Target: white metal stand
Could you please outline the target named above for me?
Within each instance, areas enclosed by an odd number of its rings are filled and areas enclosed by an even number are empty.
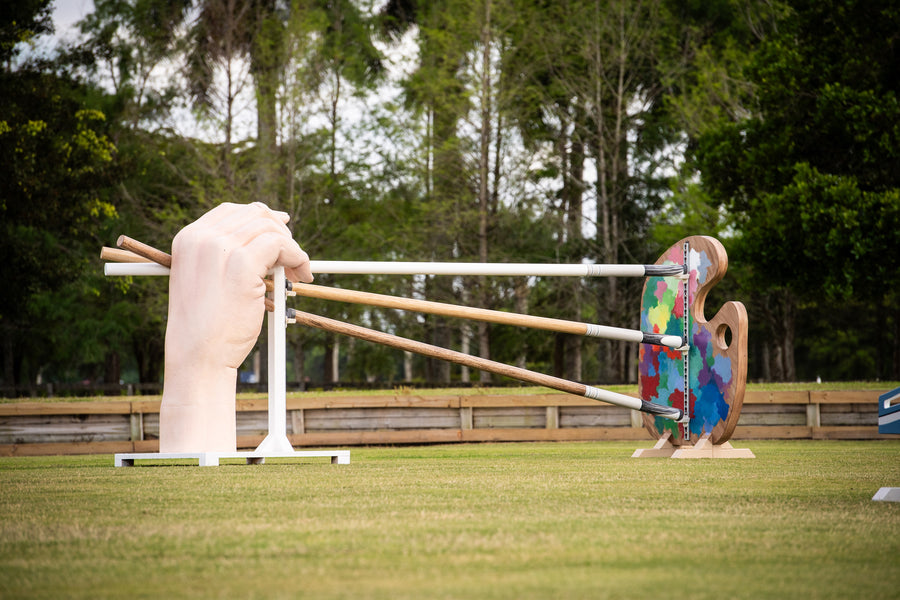
[[[257,452],[278,453],[294,453],[293,448],[286,434],[286,301],[284,268],[278,266],[273,273],[273,293],[271,294],[274,305],[274,311],[268,314],[268,391],[269,395],[268,418],[268,435],[257,448]]]
[[[218,466],[220,459],[245,458],[247,464],[263,464],[266,458],[285,458],[330,457],[333,464],[350,464],[350,450],[295,451],[287,436],[286,427],[286,297],[284,267],[275,267],[273,274],[274,289],[271,295],[275,311],[267,313],[268,341],[268,434],[256,450],[247,452],[148,453],[123,453],[115,455],[115,467],[134,466],[136,460],[174,460],[197,459],[200,466]]]
[[[218,466],[221,459],[245,459],[247,464],[263,464],[267,458],[316,457],[331,457],[331,464],[350,464],[350,450],[300,451],[268,453],[257,451],[227,453],[222,452],[174,453],[127,453],[115,455],[115,467],[134,466],[136,460],[158,461],[163,460],[198,460],[199,466]]]

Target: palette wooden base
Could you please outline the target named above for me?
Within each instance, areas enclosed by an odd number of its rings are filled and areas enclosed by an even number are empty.
[[[653,448],[635,450],[632,456],[634,458],[676,458],[685,459],[708,458],[756,458],[750,449],[742,448],[734,448],[729,441],[721,444],[713,444],[710,440],[708,435],[701,437],[696,444],[676,446],[670,442],[671,433],[666,432],[657,442]]]

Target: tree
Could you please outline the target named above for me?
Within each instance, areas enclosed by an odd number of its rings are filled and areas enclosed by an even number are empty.
[[[61,61],[70,62],[86,70],[91,79],[109,86],[118,103],[123,125],[135,129],[140,125],[156,125],[167,115],[179,90],[177,78],[172,78],[166,71],[171,69],[170,57],[177,51],[180,42],[178,26],[185,17],[190,5],[189,0],[94,0],[94,12],[88,14],[78,25],[85,41],[62,56]]]
[[[683,25],[663,1],[576,0],[568,2],[522,3],[523,21],[503,72],[510,80],[525,79],[530,90],[516,118],[527,143],[536,149],[552,148],[537,174],[555,180],[561,258],[573,263],[588,258],[601,263],[644,262],[652,256],[646,241],[651,222],[668,192],[664,184],[671,154],[669,149],[680,133],[667,109],[666,96],[673,74],[685,68],[680,48],[671,41]],[[565,289],[573,282],[561,282],[557,297],[568,306],[568,318],[594,318],[603,323],[635,328],[631,298],[635,297],[637,282],[612,278],[586,283],[595,301],[591,306],[579,292],[585,285]],[[613,341],[600,341],[600,380],[623,381],[636,377],[634,347]],[[581,378],[584,341],[573,337],[557,336],[556,373],[574,379]],[[585,208],[590,202],[596,207],[591,217],[586,218]],[[596,233],[588,238],[584,224],[590,224]]]
[[[0,72],[0,84],[3,100],[0,104],[0,158],[5,166],[0,181],[0,255],[5,256],[2,275],[5,283],[0,294],[0,326],[3,330],[4,380],[10,385],[32,382],[42,366],[35,358],[48,353],[40,332],[52,326],[32,303],[36,296],[57,291],[68,281],[80,277],[99,244],[98,234],[116,214],[115,207],[103,196],[115,150],[107,135],[104,114],[84,105],[85,88],[72,80],[24,67],[17,70]]]
[[[372,90],[384,72],[381,55],[372,42],[372,23],[353,2],[345,1],[296,3],[283,39],[291,47],[284,54],[286,71],[295,73],[282,78],[285,92],[282,113],[288,112],[292,120],[301,112],[304,119],[312,119],[320,106],[328,125],[314,134],[317,139],[327,138],[327,145],[321,148],[327,159],[327,171],[322,179],[324,186],[317,200],[319,214],[324,217],[333,242],[347,235],[353,216],[359,214],[359,203],[368,204],[354,192],[352,178],[361,161],[343,154],[339,146],[339,136],[343,130],[342,115],[347,96]],[[325,381],[337,381],[339,377],[339,342],[335,334],[325,334]],[[299,202],[286,207],[300,219]],[[328,251],[332,257],[341,252],[335,243]],[[352,248],[355,252],[371,246],[364,242]],[[290,137],[285,141],[288,146],[295,144],[295,137]],[[284,171],[290,180],[294,181],[294,171]],[[293,87],[287,89],[284,83],[293,82]],[[325,231],[320,226],[319,235]],[[319,101],[309,102],[313,97]]]
[[[796,321],[802,309],[822,302],[841,303],[852,297],[876,307],[891,301],[884,282],[895,279],[900,267],[894,253],[883,251],[895,237],[900,203],[900,120],[897,29],[900,24],[900,13],[892,2],[811,2],[800,0],[787,3],[786,13],[762,42],[747,71],[756,89],[757,110],[747,118],[722,124],[700,137],[696,155],[706,189],[736,215],[740,235],[734,246],[741,259],[752,265],[754,289],[775,346],[773,377],[791,380],[797,376],[794,352]],[[896,340],[883,340],[899,356]],[[896,324],[896,313],[887,317]]]
[[[408,108],[415,110],[416,118],[425,121],[424,157],[422,177],[424,182],[422,246],[418,253],[423,260],[445,260],[470,256],[466,233],[478,230],[468,219],[472,200],[475,196],[471,177],[463,158],[465,143],[459,132],[459,124],[469,107],[462,72],[466,62],[466,54],[475,44],[479,32],[471,23],[472,3],[465,0],[421,4],[391,0],[381,9],[387,34],[398,36],[414,26],[417,30],[419,57],[417,68],[403,84]],[[445,347],[451,346],[452,331],[446,318],[427,317],[429,335],[434,344]],[[454,301],[451,279],[444,277],[427,278],[427,297],[440,301]],[[447,362],[429,360],[427,364],[437,380],[450,382],[450,366]]]
[[[0,58],[6,71],[11,71],[11,63],[21,50],[20,44],[27,43],[39,35],[53,32],[52,13],[52,0],[23,0],[14,2],[5,2],[0,9]]]

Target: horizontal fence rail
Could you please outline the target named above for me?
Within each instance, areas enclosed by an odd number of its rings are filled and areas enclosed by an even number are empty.
[[[287,398],[287,435],[295,447],[470,442],[619,440],[641,442],[653,441],[643,426],[640,412],[563,394],[427,395],[400,393],[393,395],[297,396]],[[76,402],[19,402],[0,405],[0,456],[70,454],[96,454],[126,452],[158,452],[160,399],[144,399]],[[889,439],[893,436],[878,434],[878,391],[794,391],[772,392],[747,391],[734,440],[762,439]],[[267,399],[263,396],[237,400],[237,439],[239,448],[255,448],[267,434]]]

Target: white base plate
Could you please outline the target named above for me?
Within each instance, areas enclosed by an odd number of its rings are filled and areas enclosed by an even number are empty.
[[[330,457],[332,464],[350,464],[350,450],[325,450],[323,451],[266,452],[255,451],[239,452],[206,452],[184,453],[127,453],[115,454],[115,467],[134,466],[136,460],[174,460],[195,459],[199,461],[199,466],[218,466],[220,459],[232,459],[237,458],[246,459],[246,464],[263,464],[266,458],[295,458],[318,457]]]

